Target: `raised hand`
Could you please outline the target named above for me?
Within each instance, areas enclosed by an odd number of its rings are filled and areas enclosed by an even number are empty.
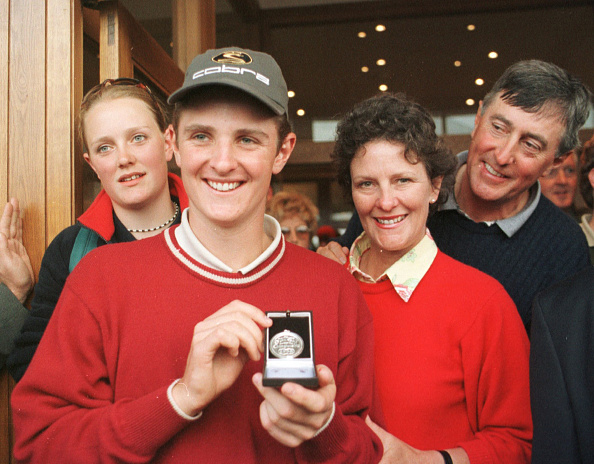
[[[22,242],[22,220],[18,200],[14,197],[6,205],[0,220],[0,282],[4,283],[23,304],[33,288],[34,280],[34,275],[30,259]]]

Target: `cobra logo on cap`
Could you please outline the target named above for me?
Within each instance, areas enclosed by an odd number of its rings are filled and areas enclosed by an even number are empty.
[[[218,63],[230,64],[239,65],[243,65],[248,64],[252,62],[251,56],[244,52],[236,51],[226,51],[212,57],[212,61]]]

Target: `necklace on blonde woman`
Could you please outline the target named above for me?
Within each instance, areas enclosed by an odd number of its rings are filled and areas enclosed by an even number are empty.
[[[177,203],[173,202],[175,209],[174,215],[168,220],[164,223],[158,226],[152,228],[142,229],[127,229],[129,232],[134,233],[143,233],[155,231],[159,230],[168,226],[176,219],[179,213],[179,207]]]

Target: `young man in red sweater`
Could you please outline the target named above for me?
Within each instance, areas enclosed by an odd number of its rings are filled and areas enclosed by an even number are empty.
[[[167,145],[174,152],[190,202],[179,226],[151,239],[99,248],[85,257],[69,277],[55,312],[28,372],[12,393],[17,459],[23,462],[168,462],[265,463],[299,462],[376,463],[382,456],[381,442],[363,422],[373,402],[373,336],[371,317],[356,283],[343,267],[306,250],[285,242],[278,222],[263,213],[271,177],[284,167],[296,142],[287,120],[287,88],[277,63],[267,54],[232,48],[209,51],[195,58],[187,71],[184,85],[169,98],[176,106],[173,125],[167,132]],[[262,386],[263,330],[272,324],[265,311],[312,311],[318,389],[309,389],[290,381],[279,388]]]

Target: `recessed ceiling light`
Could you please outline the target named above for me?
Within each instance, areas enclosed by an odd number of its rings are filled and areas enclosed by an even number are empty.
[[[473,99],[469,98],[470,99],[467,99],[465,103],[466,103],[467,106],[471,106],[475,104],[475,101]]]
[[[498,57],[498,53],[494,51],[491,51],[488,55],[489,58],[494,59]]]
[[[460,62],[462,61],[457,60],[455,61],[454,62],[454,66],[459,67],[460,67],[462,63]]]
[[[375,30],[378,32],[382,32],[386,30],[386,27],[384,25],[380,24],[378,24],[377,26],[376,24]]]
[[[378,59],[376,62],[377,65],[379,66],[383,66],[387,63],[386,62],[384,59]]]
[[[369,71],[369,68],[367,66],[363,66],[361,69],[361,71],[365,73]]]
[[[388,86],[384,84],[383,84],[379,86],[379,90],[383,92],[384,92],[388,90]]]
[[[359,38],[364,38],[366,37],[366,33],[362,31],[357,34]]]
[[[484,80],[480,78],[478,78],[475,80],[475,84],[479,86],[482,86],[484,84]]]
[[[288,96],[289,98],[293,98],[295,96],[295,92],[291,90],[288,91]]]
[[[304,116],[305,114],[305,110],[301,109],[298,109],[296,113],[299,116]]]
[[[470,31],[474,31],[476,27],[474,26],[476,25],[470,24],[467,25],[467,30]]]

